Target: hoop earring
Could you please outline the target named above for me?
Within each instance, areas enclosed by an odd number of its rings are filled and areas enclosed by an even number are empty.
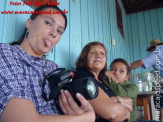
[[[53,53],[53,49],[52,47],[51,53]]]
[[[27,30],[25,36],[26,40],[27,39],[29,34],[29,30]]]

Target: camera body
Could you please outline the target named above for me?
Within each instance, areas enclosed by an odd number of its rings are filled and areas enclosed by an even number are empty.
[[[76,102],[80,105],[80,103],[77,99],[76,97],[76,93],[78,93],[82,94],[85,98],[85,99],[90,100],[96,98],[98,94],[98,84],[96,80],[92,77],[85,77],[73,80],[74,74],[74,72],[70,70],[66,70],[65,68],[58,68],[50,73],[44,78],[49,82],[50,88],[50,93],[49,98],[45,98],[45,95],[43,95],[43,98],[47,100],[47,101],[52,100],[58,101],[60,92],[61,89],[66,90],[68,90]]]

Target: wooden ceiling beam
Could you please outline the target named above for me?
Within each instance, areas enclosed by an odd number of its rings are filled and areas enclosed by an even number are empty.
[[[124,6],[126,13],[127,14],[138,12],[152,9],[163,7],[163,0],[137,0],[133,1],[129,0],[122,0],[122,3]]]

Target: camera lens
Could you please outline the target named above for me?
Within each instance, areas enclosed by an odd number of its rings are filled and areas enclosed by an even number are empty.
[[[97,93],[96,88],[95,82],[91,79],[88,79],[87,84],[87,91],[90,97],[93,98],[95,97],[96,93]]]

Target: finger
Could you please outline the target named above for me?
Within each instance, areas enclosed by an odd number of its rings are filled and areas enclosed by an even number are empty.
[[[109,78],[110,83],[112,79],[109,77]]]
[[[61,98],[60,96],[62,103],[62,104],[68,115],[69,114],[73,114],[74,113],[70,106],[66,96],[67,93],[68,95],[68,91],[66,89],[65,91],[61,91]]]
[[[64,107],[60,96],[59,97],[59,101],[60,107],[62,111],[64,114],[68,114],[68,113]]]
[[[117,80],[115,76],[113,75],[112,74],[112,78],[115,82]]]
[[[79,93],[77,93],[76,96],[79,101],[80,101],[81,105],[81,109],[85,111],[92,110],[93,110],[93,109],[89,102]]]
[[[115,81],[114,78],[111,78],[110,82],[111,81]]]
[[[68,102],[71,109],[74,113],[76,115],[82,114],[84,111],[80,109],[80,108],[76,102],[74,100],[70,93],[67,91],[65,95],[66,95],[67,99]]]
[[[118,79],[114,78],[112,79],[115,81]]]

